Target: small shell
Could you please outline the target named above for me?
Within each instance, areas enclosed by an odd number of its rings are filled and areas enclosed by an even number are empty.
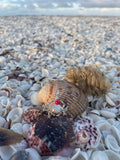
[[[12,123],[20,122],[22,117],[23,112],[22,108],[13,108],[9,113],[7,117],[7,121],[9,121],[11,118]]]
[[[23,132],[24,133],[22,133],[25,138],[31,126],[31,124],[23,124],[22,128]]]
[[[120,131],[118,127],[113,125],[111,126],[112,136],[113,134],[116,139],[119,145],[120,145]]]
[[[108,149],[109,149],[115,152],[120,152],[120,145],[119,147],[117,140],[113,137],[115,136],[109,135],[107,135],[105,139],[105,143]]]
[[[40,103],[38,100],[38,93],[36,92],[32,94],[31,97],[31,103],[34,105],[39,105]]]
[[[109,159],[107,155],[104,151],[97,151],[93,152],[93,153],[91,157],[91,160],[109,160]]]
[[[46,104],[48,108],[48,111],[50,108],[50,112],[54,113],[55,109],[56,106],[56,108],[59,106],[55,105],[55,100],[57,100],[57,98],[60,102],[60,106],[64,109],[62,110],[64,114],[71,115],[69,116],[75,117],[81,114],[85,111],[88,106],[88,102],[87,98],[80,89],[79,89],[74,85],[73,84],[63,80],[53,80],[44,86],[40,91],[38,95],[38,98],[40,102]]]
[[[71,160],[78,160],[76,159],[83,160],[88,160],[88,156],[86,152],[81,151],[80,148],[76,148],[78,149],[75,149],[75,153],[74,154],[71,158]]]
[[[108,118],[115,118],[116,116],[116,114],[112,112],[105,110],[100,110],[100,113],[103,117]]]
[[[26,151],[20,150],[22,151],[18,151],[13,154],[9,160],[29,160],[29,153],[26,152]]]
[[[90,118],[86,117],[82,118],[78,118],[74,123],[74,131],[76,138],[71,145],[74,145],[79,147],[83,150],[85,150],[91,148],[96,148],[98,145],[100,141],[101,135],[98,128],[95,125]]]
[[[27,148],[28,146],[28,142],[27,144],[26,140],[22,140],[21,142],[14,144],[10,145],[10,147],[14,149],[16,151],[23,150]]]
[[[15,151],[9,146],[4,146],[0,147],[0,160],[10,160],[10,158],[14,153]]]
[[[40,108],[28,108],[27,111],[26,109],[23,115],[23,117],[24,121],[28,123],[35,122],[38,120],[40,114],[41,116],[42,112]]]
[[[2,117],[0,115],[0,127],[3,127],[6,122],[6,120]]]
[[[22,124],[20,123],[16,123],[12,125],[11,130],[13,130],[13,131],[22,135],[22,131],[23,133],[22,128]]]
[[[113,150],[106,150],[105,152],[107,155],[109,159],[110,160],[120,160],[120,154],[112,151]]]
[[[100,120],[95,123],[98,128],[99,128],[101,132],[105,130],[110,130],[111,128],[111,124],[105,120],[103,119],[104,120]]]
[[[88,116],[92,119],[94,123],[104,118],[100,116],[93,113],[89,113]]]
[[[106,98],[107,103],[111,105],[111,106],[115,106],[115,104],[111,98],[107,95],[105,96]]]
[[[36,150],[32,148],[25,149],[25,150],[28,154],[29,152],[29,160],[35,160],[33,159],[38,160],[42,160],[41,156],[39,154]]]
[[[106,96],[108,96],[113,100],[117,100],[118,97],[119,96],[110,92],[106,94],[108,95]]]

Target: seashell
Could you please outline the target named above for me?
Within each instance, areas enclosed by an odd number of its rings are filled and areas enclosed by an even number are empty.
[[[14,144],[23,140],[23,136],[19,134],[14,132],[14,131],[8,129],[0,128],[0,146],[9,145]]]
[[[16,123],[21,121],[23,112],[23,109],[21,108],[14,108],[8,113],[7,117],[7,121],[9,121],[11,118],[12,123]]]
[[[119,146],[117,141],[114,136],[110,135],[107,135],[105,138],[105,143],[107,148],[114,151],[115,152],[120,152],[120,146]]]
[[[5,83],[8,79],[8,76],[3,76],[5,77],[0,78],[0,84],[1,84]]]
[[[23,139],[21,142],[14,144],[10,145],[10,147],[14,149],[16,151],[23,150],[27,148],[28,146],[28,142],[27,144],[26,140]]]
[[[62,116],[57,117],[51,116],[49,119],[48,116],[44,115],[44,116],[39,117],[39,121],[34,125],[30,129],[27,136],[27,140],[29,145],[29,147],[31,147],[37,150],[40,154],[41,155],[49,155],[54,153],[60,150],[61,150],[72,141],[72,137],[74,136],[73,127],[73,123],[72,119]]]
[[[110,160],[120,160],[120,154],[115,152],[111,150],[105,150],[105,152],[107,155],[109,159]]]
[[[91,112],[88,114],[88,118],[89,116],[93,121],[95,123],[98,121],[102,120],[104,118]]]
[[[110,104],[112,106],[116,106],[116,105],[108,95],[105,96],[105,97],[108,104]]]
[[[0,102],[3,107],[9,108],[9,107],[11,103],[10,104],[10,99],[3,96],[0,98]]]
[[[23,124],[22,128],[23,132],[24,133],[22,133],[25,138],[31,126],[30,124]]]
[[[98,128],[99,128],[101,132],[104,130],[110,130],[111,126],[111,124],[105,120],[104,119],[99,121],[98,121],[95,123]]]
[[[29,153],[25,152],[27,151],[22,150],[20,151],[18,151],[13,154],[10,158],[9,160],[29,160]]]
[[[99,110],[93,109],[95,110],[92,110],[88,113],[94,113],[92,114],[100,115]]]
[[[116,116],[116,114],[112,112],[105,110],[100,110],[100,113],[103,117],[108,118],[115,118]]]
[[[40,103],[38,100],[38,93],[36,92],[32,94],[31,97],[31,103],[34,105],[39,105]]]
[[[22,105],[25,100],[23,97],[24,96],[22,96],[18,94],[18,96],[17,94],[15,98],[17,99],[17,102],[18,100],[17,105],[18,107],[22,107]]]
[[[94,151],[91,157],[91,160],[109,160],[108,156],[107,155],[104,151]]]
[[[25,148],[26,153],[30,154],[29,155],[29,160],[34,160],[32,159],[38,160],[42,160],[41,156],[39,154],[35,149],[31,148],[27,148],[26,150]]]
[[[80,147],[83,151],[84,150],[91,148],[96,148],[98,145],[100,141],[101,137],[101,135],[98,128],[95,125],[90,118],[86,117],[82,117],[84,118],[77,118],[74,123],[74,133],[76,138],[72,144],[71,145]]]
[[[120,145],[120,130],[116,127],[113,125],[112,124],[111,129],[112,135],[115,137],[119,145]]]
[[[3,146],[1,147],[0,148],[0,159],[3,160],[10,160],[10,158],[14,153],[15,151],[9,146]]]
[[[28,123],[35,122],[38,120],[40,115],[42,114],[42,110],[39,108],[29,108],[26,110],[25,111],[23,115],[23,120]]]
[[[117,100],[118,97],[119,96],[113,93],[109,92],[107,94],[108,98],[109,97],[113,100]]]
[[[83,160],[88,160],[88,156],[86,152],[81,151],[80,148],[76,148],[75,151],[74,155],[71,157],[71,160],[78,160],[76,159]]]
[[[13,130],[13,131],[22,135],[23,130],[22,129],[22,124],[20,123],[16,123],[12,125],[11,130]]]
[[[42,69],[42,77],[47,77],[49,74],[48,70],[43,68]]]
[[[0,96],[9,97],[10,97],[10,93],[5,90],[0,90]]]
[[[39,91],[40,87],[40,85],[36,83],[30,88],[30,91]]]
[[[0,115],[0,127],[4,127],[4,125],[6,122],[6,120],[2,117]]]
[[[73,117],[75,117],[79,115],[85,111],[88,106],[88,102],[87,98],[80,89],[79,89],[74,85],[66,81],[62,80],[53,80],[44,86],[40,91],[38,95],[38,98],[40,102],[45,104],[48,108],[48,112],[49,111],[54,114],[65,114],[69,115]]]

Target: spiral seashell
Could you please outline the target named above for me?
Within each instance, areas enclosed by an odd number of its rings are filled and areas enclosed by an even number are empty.
[[[43,86],[38,95],[38,98],[40,102],[45,104],[47,107],[48,111],[49,111],[56,114],[64,114],[68,115],[72,117],[75,117],[79,115],[85,111],[88,106],[88,102],[87,97],[83,94],[82,90],[81,90],[78,88],[73,84],[69,82],[62,80],[54,80],[48,83],[44,86]]]

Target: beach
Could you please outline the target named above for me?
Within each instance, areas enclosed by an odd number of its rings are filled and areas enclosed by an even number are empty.
[[[87,110],[83,115],[91,119],[100,132],[100,140],[98,146],[95,148],[89,148],[86,152],[77,147],[73,155],[69,157],[57,157],[53,156],[45,157],[49,160],[66,159],[76,160],[81,156],[85,160],[94,160],[101,156],[100,160],[107,156],[106,160],[112,160],[111,157],[117,158],[115,160],[120,160],[120,17],[78,16],[6,16],[4,17],[0,17],[0,127],[6,128],[14,131],[24,136],[25,137],[32,124],[33,123],[28,124],[23,120],[22,116],[25,110],[29,108],[42,106],[35,96],[39,91],[47,80],[56,79],[62,79],[67,71],[70,67],[87,66],[94,68],[99,68],[109,80],[111,84],[111,87],[105,95],[98,97],[89,96],[88,100],[92,108]],[[0,157],[4,160],[9,160],[12,155],[19,150],[26,150],[30,155],[30,152],[36,155],[36,160],[39,159],[45,158],[39,154],[35,149],[29,150],[31,149],[28,145],[27,141],[23,140],[22,144],[17,144],[11,145],[0,147]],[[5,150],[10,150],[6,156],[5,154]],[[114,141],[114,144],[111,142]],[[103,153],[104,157],[102,157]]]

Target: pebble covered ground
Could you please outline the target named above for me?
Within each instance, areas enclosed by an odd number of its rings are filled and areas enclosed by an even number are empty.
[[[45,158],[49,160],[67,159],[76,160],[81,158],[84,160],[94,160],[98,158],[105,160],[112,160],[111,156],[118,160],[120,159],[120,17],[76,17],[54,16],[14,16],[10,17],[0,17],[0,127],[8,128],[8,126],[13,130],[25,136],[32,124],[26,124],[22,119],[22,115],[25,109],[37,106],[34,94],[39,91],[42,86],[40,79],[44,77],[48,79],[55,77],[61,79],[65,74],[66,70],[72,66],[89,66],[93,67],[96,66],[100,68],[110,80],[111,84],[111,88],[105,96],[100,98],[92,97],[88,97],[91,106],[85,115],[91,118],[100,131],[101,139],[100,143],[96,149],[92,149],[92,148],[85,152],[77,148],[74,155],[70,158],[55,156]],[[14,145],[10,146],[0,147],[0,156],[2,160],[9,160],[12,154],[19,150],[20,147],[30,154],[31,160],[33,154],[38,160],[44,158],[38,154],[36,150],[28,147],[26,140],[19,147]],[[5,153],[7,149],[9,151],[7,156]],[[11,124],[9,123],[11,118]],[[113,139],[115,143],[112,143]]]

